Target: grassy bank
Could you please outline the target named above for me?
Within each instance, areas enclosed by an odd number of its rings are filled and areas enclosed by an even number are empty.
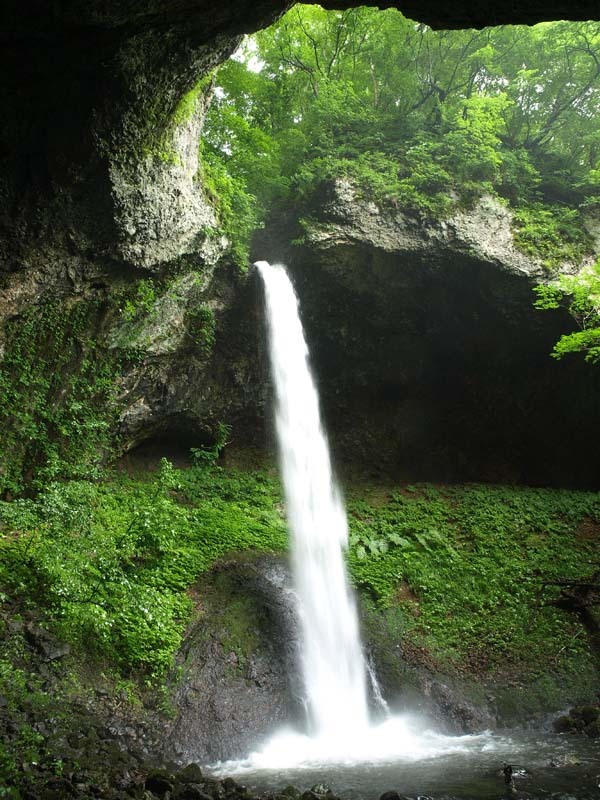
[[[192,587],[221,556],[246,549],[280,553],[288,547],[280,485],[274,471],[245,471],[206,466],[177,470],[164,460],[156,473],[133,476],[115,474],[102,482],[74,481],[52,485],[35,499],[0,504],[0,599],[13,615],[33,614],[70,642],[109,660],[120,674],[159,682],[170,668],[194,605]],[[576,579],[590,574],[598,560],[598,536],[600,529],[600,493],[470,485],[451,487],[421,485],[373,490],[356,486],[347,493],[351,540],[348,559],[351,577],[368,606],[395,619],[396,634],[407,647],[418,648],[446,669],[478,673],[511,668],[536,672],[590,659],[587,635],[576,617],[551,605],[559,591],[552,583],[563,578]]]

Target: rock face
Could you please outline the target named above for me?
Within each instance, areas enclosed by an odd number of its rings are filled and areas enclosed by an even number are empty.
[[[254,284],[225,264],[213,274],[186,273],[169,284],[169,288],[136,320],[124,323],[118,314],[106,333],[113,347],[134,346],[144,356],[136,363],[131,364],[121,379],[122,405],[119,424],[119,436],[122,451],[127,451],[145,442],[156,440],[181,442],[183,448],[211,444],[220,423],[232,424],[237,442],[243,443],[262,430],[261,410],[264,406],[266,390],[263,365],[260,359],[261,345],[260,329],[255,315],[256,301]]]
[[[289,589],[290,583],[289,571],[282,560],[264,556],[257,559],[231,560],[221,565],[202,589],[202,613],[187,637],[179,657],[182,673],[172,700],[179,713],[167,740],[167,754],[181,763],[192,761],[210,763],[244,756],[277,727],[300,719],[302,714],[300,705],[301,689],[297,672],[297,622],[294,598]]]
[[[326,188],[315,203],[303,230],[288,220],[275,225],[256,245],[257,257],[287,261],[295,279],[335,452],[343,463],[365,465],[397,478],[450,481],[471,480],[595,486],[600,478],[591,443],[600,442],[600,427],[594,409],[600,398],[599,371],[575,358],[558,363],[548,356],[556,339],[574,325],[564,314],[534,311],[532,286],[546,277],[541,265],[514,248],[508,210],[492,198],[483,198],[471,212],[460,212],[444,222],[429,222],[392,207],[380,208],[359,196],[348,182],[340,181]],[[288,243],[303,237],[302,246]]]

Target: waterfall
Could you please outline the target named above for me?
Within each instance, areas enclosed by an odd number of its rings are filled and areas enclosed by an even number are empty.
[[[222,762],[210,767],[215,775],[263,774],[284,769],[328,768],[332,765],[379,764],[430,758],[439,755],[461,753],[490,746],[490,734],[445,736],[429,729],[409,713],[392,715],[382,695],[371,667],[364,659],[355,604],[347,581],[344,558],[348,535],[346,516],[340,493],[333,477],[327,441],[321,420],[317,390],[309,366],[309,355],[299,315],[298,300],[284,267],[261,261],[256,263],[265,287],[271,368],[275,392],[275,418],[288,521],[292,536],[292,563],[301,623],[301,665],[309,723],[308,734],[282,727],[244,759]],[[375,705],[383,718],[375,725],[369,721],[367,690],[369,681]]]
[[[312,735],[328,737],[368,728],[368,716],[366,667],[361,645],[356,607],[348,585],[344,560],[348,532],[344,506],[332,473],[329,450],[320,415],[318,394],[309,364],[309,355],[299,314],[298,301],[290,280],[282,266],[259,262],[257,266],[264,282],[269,336],[270,363],[275,392],[275,418],[288,521],[292,537],[292,564],[301,622],[301,666]]]

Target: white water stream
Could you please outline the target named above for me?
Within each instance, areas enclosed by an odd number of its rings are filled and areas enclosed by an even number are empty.
[[[308,350],[299,316],[298,301],[291,283],[283,267],[259,261],[258,268],[264,282],[269,333],[270,360],[276,400],[275,415],[287,516],[292,536],[292,566],[301,622],[301,665],[309,717],[310,732],[316,736],[338,736],[346,731],[367,728],[368,721],[366,668],[361,646],[356,608],[348,586],[343,555],[348,535],[345,511],[338,489],[333,478],[328,447],[320,416],[318,394],[308,363]]]
[[[312,767],[327,764],[348,764],[410,761],[452,753],[471,752],[495,747],[490,734],[448,737],[429,730],[408,715],[388,717],[377,725],[369,719],[368,684],[380,710],[386,707],[373,674],[367,681],[367,666],[362,651],[355,603],[347,582],[344,555],[347,544],[347,524],[344,506],[332,473],[328,445],[321,420],[317,390],[309,367],[307,346],[299,315],[298,300],[283,266],[257,262],[265,287],[271,367],[276,399],[276,424],[288,522],[291,530],[293,571],[301,621],[301,665],[308,716],[308,730],[305,734],[291,730],[280,731],[258,751],[241,761],[219,764],[218,773],[225,774]]]

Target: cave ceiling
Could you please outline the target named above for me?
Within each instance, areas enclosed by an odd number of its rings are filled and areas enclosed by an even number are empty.
[[[2,38],[49,35],[54,33],[87,35],[94,31],[142,28],[148,26],[177,24],[184,22],[192,28],[203,32],[206,39],[221,33],[246,33],[271,22],[294,4],[280,0],[233,0],[226,2],[211,0],[110,0],[87,2],[80,0],[59,0],[50,4],[41,0],[8,0],[1,5]],[[552,19],[584,20],[600,18],[600,6],[596,0],[527,0],[523,3],[512,0],[497,0],[493,3],[479,0],[456,0],[450,4],[445,0],[404,0],[400,2],[354,2],[350,0],[326,0],[320,4],[327,9],[340,9],[361,5],[375,5],[381,8],[397,8],[409,17],[439,28],[479,27],[502,24],[529,24]]]

